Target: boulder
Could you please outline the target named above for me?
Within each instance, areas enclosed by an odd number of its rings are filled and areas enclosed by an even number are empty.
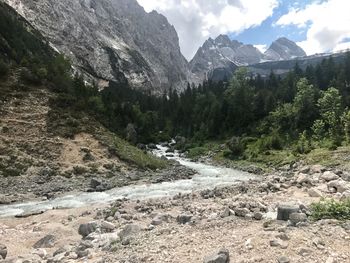
[[[141,231],[141,227],[139,225],[133,224],[128,224],[130,225],[126,225],[120,233],[119,231],[119,236],[122,241],[126,240],[133,236],[137,235]]]
[[[35,249],[42,248],[50,248],[54,247],[56,241],[56,237],[55,236],[50,234],[51,235],[47,235],[41,239],[36,242],[33,246],[33,248],[37,248]]]
[[[298,175],[296,181],[297,184],[309,184],[311,181],[310,176],[306,174],[301,173],[299,174]]]
[[[236,216],[240,217],[244,217],[251,212],[250,211],[250,210],[246,208],[235,208],[234,211]]]
[[[0,257],[3,259],[5,259],[7,255],[7,251],[8,253],[7,248],[5,245],[1,244],[0,245]]]
[[[350,190],[350,184],[345,181],[341,179],[337,180],[334,180],[328,183],[327,186],[328,190],[332,192],[344,193],[345,191]]]
[[[217,252],[204,258],[203,263],[228,263],[230,262],[229,255],[229,251],[226,249],[222,248]]]
[[[277,220],[279,220],[288,221],[291,214],[296,213],[300,211],[300,207],[298,205],[292,204],[282,204],[278,206],[277,213]]]
[[[307,220],[307,215],[303,213],[292,213],[291,215],[290,213],[289,219],[290,223],[294,226],[295,226],[299,223],[308,221]]]
[[[190,214],[180,214],[182,215],[178,215],[177,218],[177,222],[180,224],[185,224],[190,222],[193,216]]]
[[[78,231],[79,234],[84,238],[88,236],[90,234],[96,231],[96,230],[98,226],[96,222],[88,222],[90,223],[82,224],[80,225]]]
[[[336,174],[330,171],[328,171],[324,172],[321,176],[320,179],[322,179],[327,182],[328,182],[339,179],[339,176]]]
[[[105,221],[104,220],[101,224],[101,229],[105,231],[106,232],[110,232],[114,230],[115,229],[115,225],[112,223]]]

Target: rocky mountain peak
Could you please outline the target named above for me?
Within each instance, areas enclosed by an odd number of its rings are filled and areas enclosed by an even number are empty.
[[[268,50],[265,53],[266,60],[270,60],[274,61],[279,60],[286,60],[298,57],[306,56],[306,55],[305,51],[294,42],[284,37],[281,37],[272,43]]]

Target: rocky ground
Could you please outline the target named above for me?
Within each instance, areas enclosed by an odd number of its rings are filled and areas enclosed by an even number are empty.
[[[202,191],[186,195],[180,195],[170,198],[134,201],[128,200],[119,200],[112,204],[104,207],[92,207],[70,210],[55,210],[25,219],[17,219],[9,218],[0,220],[0,254],[7,258],[1,262],[163,262],[243,262],[322,262],[333,263],[350,262],[350,222],[327,219],[315,222],[310,216],[310,204],[325,196],[337,199],[344,199],[350,196],[350,173],[333,170],[328,170],[320,166],[295,166],[290,169],[263,176],[258,179],[228,187]]]

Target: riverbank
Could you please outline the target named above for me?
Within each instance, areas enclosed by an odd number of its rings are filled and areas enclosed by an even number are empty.
[[[311,204],[323,198],[341,199],[350,194],[350,175],[341,171],[332,170],[319,166],[300,166],[292,168],[288,171],[263,175],[260,180],[252,180],[234,185],[198,191],[166,198],[156,198],[145,200],[133,200],[121,199],[110,205],[100,205],[92,207],[64,210],[54,210],[24,219],[0,219],[1,245],[7,246],[7,262],[62,262],[203,262],[206,256],[222,257],[217,251],[224,247],[229,254],[232,262],[246,263],[251,262],[330,262],[347,263],[350,259],[350,221],[327,220],[313,221]],[[298,208],[299,214],[288,221],[277,221],[277,208],[286,203]]]

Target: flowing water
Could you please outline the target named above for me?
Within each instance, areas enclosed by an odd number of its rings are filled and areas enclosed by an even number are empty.
[[[252,174],[232,169],[205,164],[191,161],[182,157],[176,152],[171,156],[166,158],[178,161],[179,163],[196,171],[197,173],[192,179],[172,181],[173,182],[165,182],[157,184],[149,184],[129,186],[112,189],[106,192],[86,193],[81,193],[73,195],[69,195],[51,200],[31,202],[7,205],[0,206],[0,217],[6,217],[18,215],[31,212],[45,211],[56,208],[73,208],[86,206],[94,204],[107,203],[121,198],[136,199],[142,199],[162,197],[173,196],[179,193],[189,193],[193,191],[205,189],[212,189],[217,186],[231,185],[241,181],[246,181],[255,177]],[[158,156],[165,156],[167,148],[158,145],[158,149],[152,153]]]

